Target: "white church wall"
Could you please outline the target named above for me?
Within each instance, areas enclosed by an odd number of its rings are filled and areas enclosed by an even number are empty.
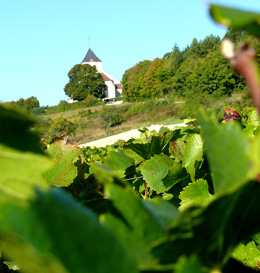
[[[105,83],[107,86],[107,97],[108,99],[113,98],[117,97],[116,96],[116,91],[114,83],[111,81],[105,81]]]
[[[104,72],[103,71],[103,63],[101,62],[85,62],[81,64],[88,64],[92,66],[96,66],[97,71],[100,73]]]

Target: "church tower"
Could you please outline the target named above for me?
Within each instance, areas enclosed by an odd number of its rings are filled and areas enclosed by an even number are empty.
[[[82,64],[88,64],[92,66],[96,66],[97,71],[101,74],[107,87],[107,88],[105,91],[105,95],[107,99],[114,98],[122,96],[121,95],[122,90],[121,83],[119,82],[103,70],[103,64],[101,60],[97,57],[90,47],[85,57],[81,63]]]
[[[102,62],[95,54],[91,49],[90,47],[86,55],[81,64],[88,64],[92,66],[96,66],[97,69],[99,73],[103,73],[103,64]]]

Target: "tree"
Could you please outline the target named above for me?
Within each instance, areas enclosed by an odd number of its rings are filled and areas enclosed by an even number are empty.
[[[66,85],[64,89],[66,95],[67,95],[74,100],[82,101],[86,99],[89,95],[93,95],[98,98],[102,98],[105,97],[104,91],[106,90],[106,86],[103,78],[101,74],[97,71],[96,67],[86,64],[77,64],[68,72],[69,81]]]
[[[151,61],[146,60],[141,62],[140,62],[134,66],[125,71],[125,72],[122,79],[123,91],[122,93],[124,100],[129,101],[135,101],[139,100],[143,93],[144,86],[143,85],[144,76],[148,69],[151,63]]]
[[[201,59],[196,68],[190,77],[190,81],[191,87],[197,87],[201,89],[205,93],[211,94],[215,97],[219,98],[224,95],[230,96],[235,89],[239,87],[244,86],[242,78],[237,74],[233,71],[223,58],[219,49],[215,51],[210,52],[204,59]]]
[[[152,62],[148,68],[147,71],[144,76],[143,83],[144,89],[142,94],[140,94],[142,98],[157,98],[165,96],[168,92],[170,88],[169,81],[170,75],[170,71],[167,60],[158,58],[157,58],[152,61]]]
[[[37,98],[33,96],[30,97],[26,99],[21,98],[17,101],[11,101],[10,103],[14,105],[16,105],[22,108],[28,112],[30,113],[34,111],[33,110],[40,107],[40,104]]]
[[[229,27],[226,32],[224,37],[222,38],[224,39],[228,39],[232,41],[233,43],[237,44],[242,41],[246,33],[244,32],[246,31],[237,30],[233,29],[235,28]]]

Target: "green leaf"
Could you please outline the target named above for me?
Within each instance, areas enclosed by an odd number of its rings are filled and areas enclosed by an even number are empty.
[[[210,7],[210,14],[213,19],[220,24],[229,27],[231,27],[236,30],[242,30],[246,31],[250,34],[260,37],[260,14],[258,13],[243,10],[224,6],[211,4]]]
[[[244,125],[260,126],[260,120],[259,115],[256,109],[252,107],[247,107],[243,109],[243,113],[246,117],[246,124]]]
[[[165,178],[171,168],[173,161],[167,156],[163,154],[159,155],[155,155],[149,160],[143,163],[140,169],[144,179],[148,184],[149,187],[153,190],[154,190],[158,192],[163,192],[167,190],[162,180],[164,178]]]
[[[248,173],[248,177],[251,179],[255,179],[256,177],[256,176],[260,175],[260,139],[260,135],[257,135],[256,137],[250,140],[249,146],[249,150],[250,166]]]
[[[8,147],[0,144],[0,190],[14,197],[21,199],[25,199],[30,197],[35,194],[34,190],[36,186],[37,188],[45,189],[49,187],[47,182],[42,175],[46,170],[52,166],[52,161],[47,156],[30,152],[23,152]]]
[[[195,165],[196,161],[200,161],[202,160],[203,150],[203,143],[200,135],[196,134],[194,134],[189,138],[188,143],[186,146],[183,158],[183,167],[185,167],[190,175],[193,182],[195,181]]]
[[[114,182],[114,183],[105,184],[105,194],[112,202],[114,209],[102,216],[102,220],[104,224],[116,233],[117,237],[128,250],[131,255],[135,256],[139,268],[143,269],[152,267],[152,261],[149,253],[150,251],[149,245],[156,240],[163,237],[169,224],[178,216],[178,210],[168,202],[160,199],[151,200],[151,201],[139,199],[134,193],[130,186],[124,186]]]
[[[0,245],[4,250],[5,257],[12,259],[15,259],[16,262],[19,263],[19,267],[15,264],[11,266],[13,264],[4,263],[8,265],[8,268],[14,270],[18,268],[20,270],[17,272],[33,273],[37,272],[38,273],[58,273],[56,272],[63,273],[69,273],[60,263],[56,258],[48,254],[37,251],[37,249],[33,248],[30,244],[23,241],[15,235],[8,233],[0,232]]]
[[[0,144],[2,143],[4,145],[17,150],[43,154],[43,152],[40,147],[40,141],[39,137],[30,130],[30,129],[36,122],[34,118],[18,108],[14,108],[13,106],[9,105],[0,105],[0,122],[1,126],[0,133]]]
[[[65,187],[69,186],[77,175],[77,169],[73,162],[82,152],[83,151],[79,148],[72,145],[65,145],[61,142],[57,142],[53,144],[49,148],[48,152],[51,157],[55,159],[54,167],[45,172],[44,177],[48,180],[51,185],[58,187]]]
[[[175,267],[175,273],[201,273],[205,272],[206,273],[208,271],[202,270],[202,268],[201,264],[199,260],[196,256],[193,256],[189,258],[189,259],[183,256],[184,257],[180,257],[180,258],[176,264]]]
[[[232,255],[235,259],[241,262],[245,265],[250,267],[258,271],[260,271],[260,252],[255,243],[252,241],[253,242],[249,242],[247,245],[241,244],[236,248]]]
[[[21,258],[17,261],[22,268],[29,263],[36,264],[38,260],[30,259],[30,256],[23,259],[19,255],[17,246],[12,247],[12,239],[9,240],[9,235],[16,236],[29,247],[29,252],[42,259],[45,255],[48,259],[52,257],[57,261],[69,272],[77,273],[94,272],[116,272],[120,273],[125,272],[137,272],[133,259],[126,254],[126,249],[119,243],[112,232],[99,223],[97,216],[92,212],[77,203],[61,189],[53,189],[45,193],[39,192],[37,198],[32,201],[28,204],[21,204],[9,202],[0,202],[0,245],[8,256],[13,259]],[[33,272],[49,272],[48,270],[40,271]],[[56,270],[56,272],[65,272]]]
[[[182,161],[183,159],[184,152],[185,150],[185,146],[186,146],[184,142],[183,141],[178,139],[178,140],[175,141],[170,143],[169,150],[169,152],[171,155],[175,160],[176,161]]]
[[[232,122],[225,124],[218,124],[217,120],[210,118],[205,112],[199,111],[199,118],[204,139],[205,139],[206,151],[209,161],[210,167],[212,174],[215,194],[219,194],[228,191],[233,191],[237,189],[247,182],[248,174],[248,169],[250,165],[248,140],[244,138],[240,126],[237,124]]]
[[[105,164],[117,174],[121,177],[124,177],[126,169],[131,165],[135,163],[134,159],[131,158],[126,155],[125,155],[123,151],[120,150],[116,152],[115,151],[111,151],[107,157],[106,156]]]
[[[200,259],[203,265],[213,268],[221,268],[228,260],[232,253],[239,243],[249,238],[253,235],[260,231],[260,212],[259,208],[260,204],[260,185],[254,182],[250,182],[245,185],[234,192],[224,196],[214,199],[206,208],[196,207],[191,207],[184,210],[169,228],[169,236],[155,243],[152,252],[156,260],[162,265],[172,264],[176,262],[180,256],[184,255],[188,257],[192,255],[197,255]]]
[[[199,205],[197,206],[205,206],[214,199],[214,196],[209,193],[208,187],[208,183],[204,179],[200,179],[195,182],[191,183],[186,187],[183,190],[180,194],[179,198],[183,201],[181,201],[181,206],[178,208],[181,210],[186,209],[187,207]]]
[[[173,187],[176,184],[182,181],[188,177],[190,177],[189,176],[184,168],[182,168],[182,164],[179,162],[173,162],[173,163],[168,173],[162,180],[165,190],[166,191]]]
[[[253,236],[252,237],[253,240],[259,245],[260,245],[260,233],[258,233]]]
[[[172,142],[176,140],[181,136],[182,136],[181,131],[180,129],[177,129],[173,131],[168,131],[163,134],[163,136],[153,136],[151,137],[151,141],[148,143],[143,144],[139,143],[135,143],[133,139],[129,141],[124,145],[124,149],[130,149],[134,152],[140,157],[141,157],[145,160],[150,159],[153,155],[158,154],[165,153],[166,155],[170,155],[169,152],[169,148],[170,142]]]

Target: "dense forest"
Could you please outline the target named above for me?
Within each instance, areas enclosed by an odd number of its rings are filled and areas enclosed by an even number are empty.
[[[142,61],[125,71],[122,79],[123,89],[123,95],[124,101],[128,101],[132,102],[142,100],[160,98],[170,96],[179,97],[202,96],[210,96],[217,99],[231,95],[235,92],[240,92],[246,87],[241,77],[233,71],[223,57],[220,50],[221,38],[211,35],[200,41],[194,38],[189,46],[182,50],[175,44],[172,51],[164,55],[163,58],[156,58],[152,61],[146,60]],[[237,45],[243,41],[252,44],[260,56],[260,48],[255,39],[242,31],[235,31],[230,27],[223,38],[228,38]]]

